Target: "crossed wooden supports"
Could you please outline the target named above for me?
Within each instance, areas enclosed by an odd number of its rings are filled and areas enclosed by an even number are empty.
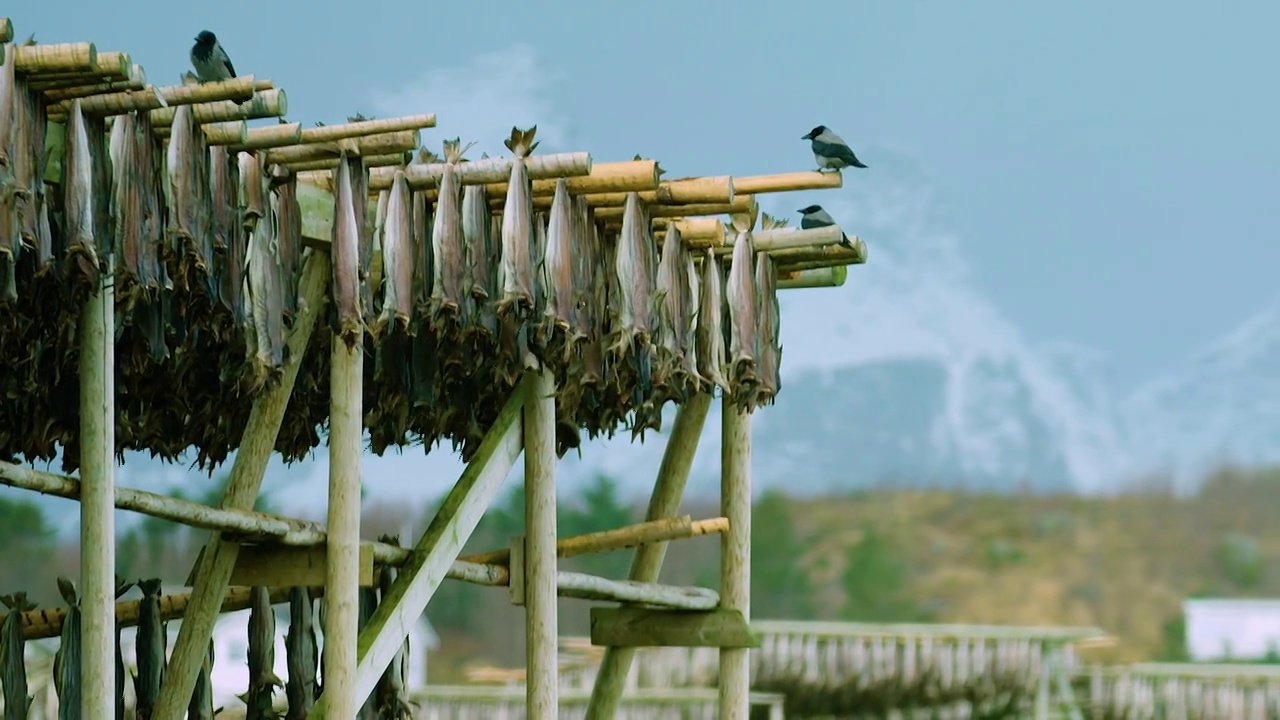
[[[183,618],[154,714],[156,720],[178,720],[183,716],[218,615],[247,604],[246,585],[270,585],[298,553],[324,553],[323,573],[289,577],[288,584],[324,585],[330,616],[339,613],[375,562],[399,566],[396,581],[352,647],[335,648],[324,690],[308,717],[343,717],[366,699],[445,577],[511,588],[513,602],[526,606],[528,716],[533,719],[558,717],[557,595],[621,602],[623,607],[592,610],[592,642],[608,647],[589,705],[588,718],[614,717],[637,645],[720,646],[720,717],[746,719],[749,695],[748,649],[758,643],[749,628],[750,415],[725,402],[722,425],[722,517],[696,522],[677,513],[712,398],[699,394],[681,406],[667,445],[644,524],[557,541],[555,521],[554,381],[549,372],[530,372],[513,394],[417,544],[411,550],[381,543],[359,543],[359,445],[334,447],[338,427],[332,429],[329,526],[252,511],[307,346],[325,307],[330,266],[327,252],[309,249],[299,287],[300,306],[287,341],[289,350],[281,379],[255,401],[220,509],[87,479],[82,484],[70,478],[0,462],[0,483],[81,500],[85,524],[92,512],[107,516],[117,507],[216,531],[197,559],[190,595],[168,596],[163,604],[166,616]],[[522,453],[525,459],[526,534],[508,549],[458,560],[459,554]],[[656,585],[668,540],[713,532],[722,536],[721,591]],[[626,581],[556,570],[556,558],[639,545]],[[27,613],[27,637],[47,637],[61,631],[58,610]],[[136,602],[98,608],[106,627],[136,623]],[[84,550],[91,562],[114,557],[113,528],[99,524],[92,529],[102,542]],[[334,380],[334,405],[345,395],[359,403],[358,387]],[[84,389],[86,397],[110,394],[100,386]],[[272,591],[273,602],[286,600],[287,588]],[[110,428],[113,408],[108,407],[101,424]],[[360,438],[358,421],[343,434]],[[99,443],[110,452],[110,437]]]

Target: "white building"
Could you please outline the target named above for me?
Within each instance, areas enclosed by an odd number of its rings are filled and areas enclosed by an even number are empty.
[[[1280,600],[1189,599],[1183,602],[1187,652],[1192,661],[1261,660],[1270,653],[1280,656]]]

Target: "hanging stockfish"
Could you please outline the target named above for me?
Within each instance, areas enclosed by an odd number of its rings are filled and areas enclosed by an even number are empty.
[[[435,436],[434,409],[439,393],[438,341],[430,329],[431,296],[434,265],[432,232],[434,224],[433,208],[429,199],[421,191],[412,193],[411,245],[413,249],[411,341],[410,368],[411,402],[413,407],[421,410],[415,419],[414,430],[426,436]]]
[[[115,677],[115,720],[125,720],[125,696],[127,675],[124,664],[121,639],[122,626],[117,622],[114,653]],[[124,580],[121,576],[115,575],[115,600],[119,601],[122,596],[135,586],[134,582]]]
[[[246,230],[251,231],[262,218],[266,217],[268,208],[267,191],[267,181],[264,175],[262,164],[254,152],[241,152],[236,156],[239,169],[241,220]]]
[[[408,335],[413,307],[414,260],[412,238],[412,199],[404,173],[397,170],[390,190],[380,193],[378,212],[381,217],[383,276],[383,300],[381,313],[371,328],[371,336],[382,339],[376,346],[374,379],[380,390],[370,403],[373,416],[382,422],[370,421],[370,431],[375,452],[385,448],[384,442],[400,442],[407,428],[411,404],[410,343]]]
[[[163,249],[165,244],[163,175],[164,159],[153,137],[151,120],[148,112],[140,111],[133,114],[133,164],[127,180],[134,184],[129,206],[136,195],[138,216],[138,255],[137,278],[141,293],[133,320],[149,348],[151,359],[156,362],[166,359],[170,353],[166,337],[169,314],[169,295],[173,288],[173,283],[162,260]],[[122,245],[117,238],[117,248]]]
[[[58,590],[68,608],[63,620],[58,649],[55,653],[52,671],[55,691],[59,700],[58,720],[77,720],[81,717],[80,706],[80,695],[81,647],[82,643],[81,628],[81,616],[78,593],[73,583],[67,578],[60,576],[57,579]]]
[[[576,378],[581,394],[575,408],[578,424],[588,426],[591,438],[597,436],[603,420],[601,415],[607,396],[604,341],[609,321],[608,302],[609,289],[615,281],[612,262],[607,257],[606,245],[602,240],[602,234],[585,197],[574,198],[579,237],[575,258],[575,304],[578,310],[574,334],[581,339],[578,343],[579,351],[574,358],[569,375]]]
[[[304,720],[314,703],[317,693],[316,680],[318,653],[314,623],[313,602],[306,587],[292,587],[289,597],[290,621],[285,638],[287,669],[286,695],[288,700],[288,710],[286,716],[289,720]]]
[[[239,176],[240,165],[239,154],[230,152],[223,146],[211,146],[209,150],[210,172],[210,192],[212,200],[213,258],[213,273],[217,281],[218,298],[222,307],[230,312],[230,322],[235,326],[240,327],[244,320],[243,298],[239,295],[243,281],[243,269],[233,269],[233,247],[238,241],[243,243],[243,228],[239,212],[241,190]],[[243,251],[239,259],[243,263]]]
[[[498,305],[499,314],[525,318],[535,309],[534,230],[532,199],[532,186],[524,160],[539,144],[533,141],[536,131],[535,125],[525,132],[513,127],[511,137],[503,143],[515,154],[502,216],[502,252],[503,296]]]
[[[657,336],[654,381],[660,403],[670,400],[682,402],[687,399],[696,381],[695,343],[694,336],[697,311],[694,281],[696,275],[692,270],[692,259],[677,227],[673,224],[668,227],[661,254],[656,283]]]
[[[86,120],[81,110],[81,103],[77,97],[70,108],[66,130],[63,190],[64,196],[65,235],[67,247],[66,263],[77,270],[72,277],[80,277],[85,282],[95,282],[100,268],[96,240],[93,234],[94,226],[94,207],[93,166]]]
[[[51,230],[45,194],[46,188],[44,177],[48,155],[45,146],[47,122],[46,102],[39,93],[28,88],[25,79],[17,77],[12,85],[12,117],[14,122],[10,158],[16,183],[15,205],[23,241],[26,246],[34,249],[36,276],[41,277],[48,271],[55,256],[54,240]],[[7,62],[16,57],[16,53],[5,53]]]
[[[711,250],[704,254],[700,288],[699,313],[696,332],[696,354],[698,373],[704,383],[703,391],[710,393],[717,387],[725,392],[730,388],[724,374],[725,350],[724,316],[725,310],[723,292],[724,276],[720,261]]]
[[[5,52],[3,61],[0,65],[0,304],[17,301],[16,265],[22,242],[21,226],[16,205],[18,188],[12,153],[23,149],[14,142],[13,122],[14,116],[14,96],[17,91],[15,71],[16,52]]]
[[[456,343],[456,325],[464,303],[471,295],[464,291],[466,250],[464,246],[461,185],[457,178],[455,168],[470,145],[462,147],[459,139],[444,141],[444,164],[435,211],[432,235],[434,266],[432,289],[432,319],[438,333],[450,344]]]
[[[167,154],[167,164],[171,196],[168,231],[178,287],[193,293],[203,291],[211,300],[218,291],[213,283],[213,235],[212,200],[208,167],[209,153],[205,137],[194,118],[192,105],[181,105],[175,110]]]
[[[37,607],[27,599],[26,593],[19,592],[11,595],[0,596],[0,601],[9,611],[0,630],[0,678],[3,684],[4,720],[26,720],[32,699],[27,693],[28,687],[25,664],[22,615]]]
[[[337,183],[332,236],[332,293],[337,319],[336,332],[348,348],[354,348],[363,336],[362,304],[360,300],[360,218],[364,215],[365,195],[356,195],[352,180],[353,173],[362,172],[363,162],[360,157],[349,155],[343,151],[335,174]]]
[[[246,720],[259,720],[273,716],[273,696],[276,688],[284,685],[274,673],[275,616],[270,603],[269,589],[263,586],[254,586],[250,591],[250,615],[248,625],[248,648],[247,657],[249,681],[247,692],[240,697],[246,705]]]
[[[567,362],[574,348],[573,331],[577,312],[574,251],[577,232],[574,202],[568,191],[565,179],[558,177],[549,214],[542,278],[546,302],[543,312],[543,321],[538,334],[548,353],[545,357],[558,365]]]
[[[462,318],[462,335],[474,343],[480,335],[491,340],[497,336],[497,320],[494,302],[500,289],[496,285],[500,246],[493,241],[492,226],[487,191],[483,184],[464,185],[462,201],[462,232],[467,254],[465,259],[464,290],[471,298],[470,308],[473,314]]]
[[[654,305],[655,274],[654,245],[649,227],[650,219],[636,192],[630,192],[626,199],[621,232],[615,253],[614,273],[619,293],[616,301],[610,300],[613,324],[608,349],[624,407],[636,413],[632,429],[634,438],[642,436],[645,429],[656,428],[655,421],[661,419],[652,406],[652,342],[656,316]]]
[[[759,402],[771,405],[781,386],[780,367],[782,352],[780,341],[780,306],[777,294],[777,267],[769,253],[759,252],[756,257],[755,280],[758,325],[756,355],[760,383]]]
[[[254,343],[255,353],[249,374],[249,389],[256,392],[280,368],[284,360],[283,302],[276,236],[276,226],[269,202],[265,208],[265,214],[255,222],[248,240],[247,279],[250,316],[254,329]]]
[[[358,628],[362,631],[367,625],[378,605],[378,598],[377,587],[361,587],[359,591],[358,612]],[[370,693],[358,711],[357,716],[358,720],[378,720],[377,703],[376,693]]]
[[[214,697],[211,679],[211,673],[214,662],[214,643],[210,640],[208,651],[203,661],[193,689],[192,696],[188,706],[187,720],[213,720],[215,713],[213,702]]]
[[[159,578],[138,581],[138,585],[143,594],[139,609],[139,616],[135,646],[137,674],[134,678],[137,717],[141,720],[150,718],[158,698],[166,660],[167,639],[160,607],[161,582]]]
[[[754,405],[755,392],[759,382],[756,365],[757,308],[755,287],[753,253],[751,233],[747,230],[737,232],[725,293],[729,316],[728,378],[730,383],[730,391],[740,405],[745,408]]]
[[[293,315],[297,312],[297,294],[301,261],[303,221],[297,193],[297,176],[285,168],[277,167],[272,182],[274,190],[273,206],[277,225],[277,249],[280,268],[283,310],[286,319],[292,322]]]

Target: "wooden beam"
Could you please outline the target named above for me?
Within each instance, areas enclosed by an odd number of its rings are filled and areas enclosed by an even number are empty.
[[[556,501],[556,422],[555,379],[551,370],[545,367],[531,373],[530,381],[525,385],[524,422],[525,529],[524,560],[526,622],[527,714],[529,720],[554,720],[558,715],[558,623],[556,538],[557,534]]]
[[[672,431],[666,446],[646,514],[646,520],[655,521],[676,516],[678,512],[709,409],[712,396],[699,392],[679,408]],[[595,680],[586,714],[587,720],[607,720],[616,717],[635,650],[627,647],[611,647],[606,650]],[[636,582],[657,582],[667,546],[664,541],[637,547],[627,578]]]
[[[749,649],[760,647],[760,641],[739,611],[726,609],[699,611],[662,610],[643,608],[597,608],[590,611],[590,632],[592,645],[616,647],[707,647],[724,649],[729,648],[747,654]]]
[[[325,587],[328,547],[324,545],[306,548],[254,545],[246,545],[241,548],[229,582],[234,586],[300,587]],[[360,587],[373,587],[375,583],[373,543],[359,543],[358,548],[358,583]]]
[[[713,610],[719,605],[719,595],[716,591],[705,588],[689,586],[673,586],[649,583],[609,579],[587,574],[560,570],[557,574],[557,588],[560,596],[597,601],[632,603],[683,610]]]
[[[720,592],[722,609],[740,612],[744,621],[749,621],[751,572],[750,553],[751,521],[751,413],[740,410],[729,396],[722,398],[721,481],[721,514],[730,519],[730,531],[721,535],[721,573]],[[721,706],[719,716],[725,720],[749,720],[750,664],[748,650],[738,648],[721,648],[720,653],[719,685]]]
[[[595,532],[559,539],[556,544],[557,557],[562,559],[597,553],[616,551],[641,545],[723,532],[728,529],[728,518],[712,518],[694,522],[688,514],[678,517],[659,519],[608,530]],[[503,549],[462,557],[463,562],[507,564],[511,556],[511,549]]]
[[[402,645],[412,626],[417,623],[432,596],[485,512],[489,508],[522,450],[521,417],[526,380],[513,394],[486,435],[475,455],[449,493],[427,529],[400,569],[390,591],[382,600],[359,636],[355,702],[363,702]],[[307,717],[315,720],[325,717],[326,696],[323,692]]]
[[[324,312],[330,268],[329,256],[325,253],[311,250],[305,260],[298,292],[299,304],[286,344],[288,351],[281,378],[255,401],[235,458],[222,503],[223,508],[249,510],[255,504],[268,461],[273,453],[277,437],[301,363],[320,315]],[[196,573],[191,602],[180,628],[163,680],[153,720],[180,720],[184,717],[197,676],[204,661],[220,606],[225,597],[240,545],[214,537],[206,546]]]
[[[80,507],[81,647],[80,685],[80,715],[87,718],[100,714],[103,708],[114,707],[116,691],[115,662],[115,530],[114,526],[115,394],[114,384],[115,354],[113,258],[108,257],[108,273],[103,274],[83,307],[80,324],[79,390],[80,394],[79,417],[80,469],[82,488]],[[97,192],[107,193],[108,188],[92,188]]]

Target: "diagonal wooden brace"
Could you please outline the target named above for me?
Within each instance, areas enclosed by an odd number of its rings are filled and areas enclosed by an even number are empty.
[[[525,391],[522,383],[513,393],[484,439],[475,456],[464,471],[410,555],[401,567],[391,588],[359,635],[355,695],[357,706],[364,702],[426,608],[429,601],[496,496],[523,449],[521,420]],[[326,696],[322,692],[307,717],[314,720],[325,717]]]

